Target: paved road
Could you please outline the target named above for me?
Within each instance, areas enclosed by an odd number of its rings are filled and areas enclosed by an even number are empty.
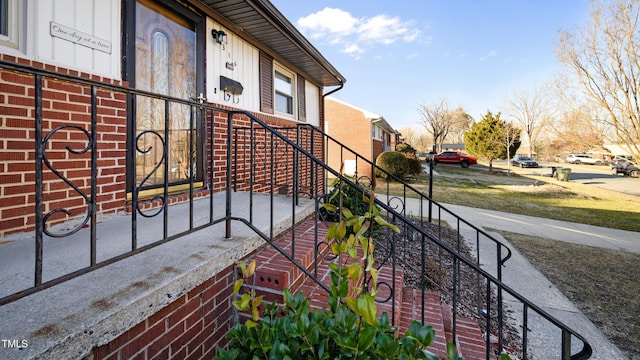
[[[627,176],[617,175],[615,176],[611,174],[611,170],[610,166],[579,165],[563,163],[550,163],[546,164],[541,164],[541,168],[529,168],[521,169],[512,167],[511,170],[522,175],[551,176],[551,166],[563,167],[567,167],[571,169],[570,181],[594,186],[628,195],[640,196],[640,178],[632,178]],[[498,165],[506,169],[506,165],[504,162]]]

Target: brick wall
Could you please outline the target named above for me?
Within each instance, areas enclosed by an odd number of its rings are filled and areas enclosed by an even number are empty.
[[[250,119],[244,115],[234,115],[233,122],[233,127],[242,129],[233,132],[232,141],[232,159],[234,167],[232,177],[233,187],[239,191],[248,191],[253,181],[253,192],[266,192],[273,191],[291,195],[294,175],[294,149],[283,140],[267,131],[254,122],[252,134]],[[207,137],[210,138],[210,125],[212,116],[214,125],[213,150],[208,154],[208,159],[213,161],[214,175],[213,181],[215,191],[224,190],[226,179],[227,123],[227,114],[223,112],[208,113],[207,130]],[[300,156],[297,165],[298,184],[301,192],[311,192],[311,187],[316,186],[316,191],[322,192],[324,188],[324,170],[318,166],[318,177],[312,171],[312,162],[304,156]],[[263,114],[253,114],[258,118],[278,130],[281,134],[295,142],[297,141],[297,131],[296,127],[298,123]],[[323,159],[324,153],[322,136],[316,132],[314,142],[311,141],[312,132],[302,131],[299,145],[313,154],[319,159]]]
[[[71,218],[82,217],[87,213],[88,204],[83,195],[91,197],[91,161],[90,138],[87,134],[91,134],[91,91],[90,87],[43,77],[42,86],[42,126],[43,136],[49,136],[44,145],[45,163],[43,167],[43,214],[51,213],[46,224],[51,225]],[[35,76],[4,69],[0,69],[0,175],[0,195],[4,200],[0,205],[0,237],[14,232],[30,230],[34,227],[35,187]],[[97,183],[98,201],[97,211],[101,213],[112,212],[122,208],[125,199],[126,139],[126,103],[124,94],[101,90],[97,94],[97,166],[99,170]],[[119,82],[37,62],[1,55],[2,59],[67,74],[89,78],[110,84],[120,84]],[[77,190],[65,182],[65,179],[76,186]],[[58,209],[66,209],[70,214],[66,214]]]
[[[46,143],[45,154],[54,171],[43,165],[43,214],[52,213],[47,222],[47,226],[74,218],[85,219],[88,207],[86,198],[91,196],[91,150],[87,148],[89,141],[91,114],[91,87],[48,78],[43,79],[43,136],[50,136]],[[0,68],[0,195],[4,200],[0,205],[0,237],[16,232],[33,230],[35,221],[35,131],[34,76]],[[127,111],[126,94],[98,89],[97,97],[97,212],[101,214],[130,209],[126,206]],[[208,110],[205,116],[205,187],[211,182],[214,192],[224,191],[226,185],[227,117],[227,112]],[[277,139],[278,153],[275,170],[277,186],[274,190],[292,194],[292,149]],[[3,60],[29,65],[34,67],[99,81],[107,84],[122,85],[121,82],[67,69],[0,54]],[[258,192],[269,191],[271,163],[268,157],[269,149],[263,135],[262,163],[254,179],[258,184],[252,190]],[[309,188],[314,185],[323,190],[323,181],[316,182],[311,178],[309,161],[298,169],[303,180],[299,183]],[[296,128],[297,123],[265,114],[254,114],[271,126]],[[246,116],[235,114],[233,127],[247,127],[251,124]],[[247,156],[238,159],[238,175],[249,171]],[[314,153],[320,158],[323,154],[322,146],[315,145]],[[246,176],[238,190],[249,190]],[[161,204],[150,202],[139,206],[145,209]],[[78,188],[79,192],[66,183],[65,178]],[[58,209],[68,210],[68,214]]]
[[[328,99],[325,105],[327,132],[330,136],[337,140],[364,158],[369,160],[375,163],[375,158],[371,159],[372,153],[371,120],[365,118],[362,111],[338,102]],[[344,151],[341,153],[340,147],[330,142],[327,151],[327,161],[330,166],[336,170],[340,169],[341,162],[345,160],[352,160],[356,158],[349,152]],[[358,161],[357,168],[358,175],[371,176],[371,166],[362,161]]]
[[[107,344],[93,349],[91,355],[85,359],[104,360],[133,359],[212,359],[216,346],[225,344],[224,336],[233,325],[233,309],[231,305],[231,295],[233,287],[233,272],[236,266],[230,266],[176,300],[167,306]]]

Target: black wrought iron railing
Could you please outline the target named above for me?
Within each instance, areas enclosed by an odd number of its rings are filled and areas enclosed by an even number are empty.
[[[389,182],[372,187],[376,180],[366,176],[344,176],[315,155],[320,153],[327,157],[330,141],[338,143],[342,152],[349,152],[355,159],[373,166],[374,170],[385,172],[364,158],[313,127],[302,125],[298,127],[297,138],[311,139],[316,146],[310,146],[311,141],[302,146],[292,140],[293,136],[289,136],[277,129],[272,128],[246,112],[252,126],[238,130],[244,138],[261,138],[266,136],[273,147],[268,148],[266,157],[251,156],[252,162],[243,168],[270,168],[270,173],[288,168],[295,178],[310,174],[311,183],[321,184],[326,176],[334,178],[336,182],[328,184],[328,192],[339,187],[357,201],[350,205],[357,209],[360,205],[357,199],[375,194],[375,203],[385,214],[388,221],[403,229],[400,235],[389,231],[375,234],[380,251],[376,255],[379,268],[387,267],[391,273],[390,278],[379,282],[378,287],[384,289],[376,300],[383,303],[390,303],[392,323],[398,324],[397,312],[398,298],[406,284],[397,283],[401,273],[413,272],[413,276],[419,278],[412,284],[421,290],[423,300],[429,287],[445,293],[444,299],[452,305],[453,338],[456,338],[456,325],[458,313],[463,314],[471,312],[471,316],[479,320],[485,330],[486,354],[487,360],[507,349],[524,358],[530,358],[531,321],[546,322],[559,333],[556,355],[560,358],[587,359],[593,350],[583,337],[500,281],[501,268],[512,254],[508,247],[485,232],[457,216],[410,185],[388,173],[387,178],[400,184],[403,188],[401,197],[388,192]],[[318,266],[327,266],[320,261],[314,261],[309,271],[296,260],[296,238],[294,225],[291,250],[287,251],[278,245],[275,238],[262,234],[265,240],[312,278],[318,271]],[[514,326],[514,320],[508,318],[503,293],[510,297],[510,304],[519,303],[522,309],[519,323],[523,332],[506,343],[502,340],[509,337],[505,332],[507,322]],[[330,197],[320,186],[315,186],[309,194],[316,202],[315,220],[317,228],[325,220],[335,220],[335,214],[327,214],[320,205]],[[490,242],[496,247],[497,267],[494,275],[480,267],[482,242]],[[423,217],[414,218],[406,203],[415,199],[420,202],[418,214],[427,214],[426,206],[435,206],[438,216],[437,226],[431,229]],[[462,223],[472,228],[476,236],[471,242],[477,244],[472,256],[461,251],[466,245],[461,235]],[[454,219],[454,242],[448,243],[441,240],[446,229],[442,219],[445,212]],[[434,260],[440,268],[449,267],[439,282],[429,277],[428,258]],[[307,193],[299,187],[300,182],[290,182],[291,194]],[[315,248],[327,246],[323,238],[318,238],[316,229],[314,243]],[[253,176],[246,177],[235,176],[236,182],[248,178],[251,184]],[[464,301],[465,293],[471,292],[473,301]],[[249,145],[253,153],[262,145]],[[279,188],[284,184],[271,182],[270,186]],[[497,338],[496,348],[492,347],[491,337]],[[574,344],[579,346],[578,351],[572,348],[572,340],[578,340]],[[421,321],[425,320],[425,309],[421,309]],[[553,342],[547,342],[543,346],[553,348]],[[326,285],[316,278],[316,282],[326,289]],[[251,226],[249,220],[237,218],[241,221]],[[289,162],[289,166],[277,162]],[[366,186],[359,185],[364,179]],[[316,260],[326,258],[315,256]],[[417,264],[408,260],[418,260]],[[255,141],[245,141],[250,144]]]
[[[307,126],[281,132],[247,112],[225,110],[213,106],[2,61],[0,71],[11,72],[28,88],[21,96],[30,101],[17,101],[28,109],[13,116],[33,123],[33,170],[24,170],[34,177],[33,219],[26,226],[32,225],[35,254],[31,276],[18,285],[10,284],[0,296],[0,306],[167,242],[219,223],[225,223],[225,237],[231,237],[233,221],[243,223],[275,248],[322,287],[327,287],[316,277],[322,256],[315,256],[311,269],[296,261],[300,248],[296,244],[299,221],[295,212],[303,196],[314,200],[314,250],[324,245],[320,234],[323,219],[322,204],[330,187],[326,176],[337,179],[337,186],[345,186],[358,194],[369,196],[372,190],[361,186],[362,176],[347,177],[325,163],[330,138]],[[532,322],[549,322],[558,336],[558,358],[588,359],[592,349],[582,336],[501,282],[500,267],[508,258],[508,249],[476,227],[476,249],[486,237],[495,245],[498,267],[495,275],[480,267],[478,260],[484,255],[477,249],[476,257],[463,255],[463,236],[456,235],[453,243],[444,243],[440,226],[430,230],[423,214],[434,205],[441,214],[449,211],[404,183],[402,196],[394,195],[389,191],[377,194],[375,203],[389,220],[403,229],[401,234],[377,234],[380,245],[378,265],[390,271],[390,279],[382,286],[388,290],[378,301],[392,304],[393,321],[398,321],[396,301],[406,284],[397,282],[403,269],[417,268],[415,287],[424,294],[431,285],[446,293],[453,309],[453,336],[456,337],[456,317],[459,309],[468,309],[484,322],[488,341],[492,331],[498,339],[497,350],[486,340],[486,359],[503,350],[503,324],[507,321],[503,293],[521,308],[522,337],[516,341],[524,359],[530,354],[530,338],[537,331]],[[108,222],[116,222],[120,238],[128,238],[128,244],[117,251],[102,251],[97,242],[98,234]],[[178,151],[173,140],[177,133],[172,133],[171,105],[181,105],[191,135]],[[139,132],[136,101],[141,98],[154,99],[163,111],[153,114],[154,126]],[[275,211],[289,212],[293,242],[287,250],[278,246]],[[52,238],[68,240],[67,250],[82,250],[83,257],[45,251],[45,244],[51,244]],[[427,257],[435,258],[439,268],[448,267],[440,282],[435,282],[428,274]],[[64,268],[48,273],[42,267],[47,255],[67,261]],[[236,193],[247,193],[248,210],[241,213],[233,199]],[[57,102],[60,89],[80,95]],[[463,292],[472,292],[475,300],[471,303],[461,302]],[[142,145],[146,136],[156,139],[145,143],[161,144],[162,149]],[[68,106],[89,112],[76,117]],[[415,213],[407,205],[415,199],[420,202]],[[266,233],[256,224],[268,217]],[[186,210],[187,218],[178,224],[175,219]],[[148,163],[139,159],[151,154],[155,160]],[[16,269],[29,264],[11,262]],[[115,219],[98,221],[109,213]],[[257,198],[268,200],[256,208]],[[416,266],[406,260],[418,258]],[[275,209],[284,200],[286,207]],[[465,222],[451,214],[459,224]],[[355,161],[365,161],[358,154]],[[172,176],[171,169],[181,169]],[[121,215],[124,206],[129,214]]]

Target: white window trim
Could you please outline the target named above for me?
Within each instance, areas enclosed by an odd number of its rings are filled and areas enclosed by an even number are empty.
[[[274,86],[273,87],[273,107],[275,113],[295,120],[297,117],[297,97],[296,74],[290,71],[278,64],[274,62],[273,71]],[[277,92],[275,84],[276,82],[276,72],[280,73],[286,76],[291,79],[292,110],[292,114],[287,113],[278,111],[276,103],[277,99]]]
[[[8,35],[0,35],[0,46],[4,46],[19,49],[19,37],[20,21],[19,0],[7,0],[8,4]]]

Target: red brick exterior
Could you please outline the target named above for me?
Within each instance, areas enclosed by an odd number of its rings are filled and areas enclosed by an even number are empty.
[[[35,84],[35,76],[0,68],[0,195],[3,200],[0,204],[0,237],[16,232],[33,230],[35,222]],[[86,197],[91,197],[91,150],[86,148],[90,140],[84,131],[91,135],[91,87],[44,77],[42,82],[43,96],[43,138],[58,126],[74,125],[79,128],[64,127],[56,131],[47,142],[45,153],[53,168],[77,187]],[[99,89],[97,97],[97,213],[102,214],[128,209],[126,196],[127,116],[126,93]],[[275,191],[292,195],[293,149],[275,136],[273,144],[270,137],[258,132],[253,192]],[[205,116],[205,169],[204,183],[207,189],[211,179],[213,192],[223,191],[226,187],[228,134],[227,129],[228,113],[224,111],[209,112]],[[43,164],[43,215],[58,209],[68,209],[70,214],[55,211],[47,221],[47,226],[74,218],[84,218],[88,210],[87,200]],[[239,191],[249,191],[249,140],[237,141],[238,150],[232,159],[236,165],[234,183]],[[0,54],[2,60],[23,64],[64,74],[78,76],[112,85],[127,85],[118,81],[32,61]],[[311,177],[311,161],[300,161],[297,171],[301,191],[309,192],[315,184],[317,192],[324,189],[324,176]],[[298,123],[263,114],[253,114],[272,127],[295,129]],[[249,117],[242,115],[234,115],[233,126],[249,128]],[[274,189],[270,187],[271,145],[276,155],[274,165]],[[307,148],[322,160],[323,154],[322,141],[317,140],[313,149]],[[140,203],[140,208],[146,209],[159,205],[159,202]],[[170,203],[187,200],[183,195],[170,199]],[[288,131],[291,140],[296,141],[295,131]],[[83,153],[75,154],[67,150],[66,146]],[[209,193],[201,190],[197,196]],[[237,109],[221,107],[225,110]],[[307,145],[312,142],[303,140]],[[211,136],[212,122],[214,128]]]
[[[326,129],[328,135],[340,142],[361,156],[375,163],[373,155],[373,143],[371,131],[371,120],[364,117],[362,111],[338,102],[327,99],[325,102],[325,108],[327,128]],[[327,163],[338,172],[344,160],[355,160],[355,158],[350,152],[341,152],[340,147],[335,144],[330,142],[327,151]],[[371,176],[371,166],[361,161],[358,161],[357,170],[359,176],[363,175],[367,176]]]
[[[224,336],[233,325],[233,309],[231,305],[231,298],[234,280],[233,276],[234,266],[227,268],[156,313],[107,344],[93,349],[90,359],[99,360],[138,359],[211,359],[217,346],[225,343]]]
[[[31,230],[34,223],[35,193],[35,79],[33,75],[0,69],[0,167],[0,197],[4,198],[0,206],[0,237],[12,232]],[[61,125],[72,125],[78,128],[63,128],[53,133],[45,145],[47,158],[51,166],[90,197],[91,174],[90,167],[90,151],[84,151],[90,140],[82,130],[91,133],[91,88],[45,77],[42,82],[42,99],[43,137]],[[99,89],[97,93],[97,153],[98,179],[97,212],[106,213],[122,208],[125,199],[126,139],[126,103],[124,94]],[[44,165],[43,186],[43,213],[65,208],[71,212],[67,215],[59,212],[52,214],[47,223],[51,224],[87,213],[87,204],[84,198]],[[120,82],[13,57],[1,54],[2,60],[13,61],[35,67],[96,80],[109,84],[121,85]],[[74,155],[66,147],[83,153]]]

